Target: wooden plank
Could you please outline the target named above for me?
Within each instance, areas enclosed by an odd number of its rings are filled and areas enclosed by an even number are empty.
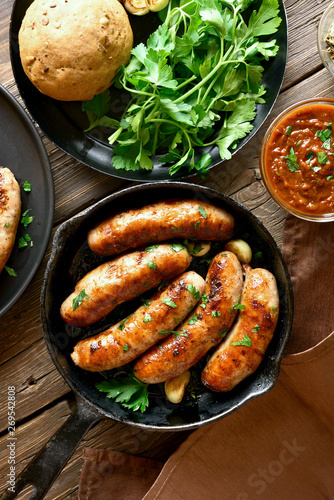
[[[39,410],[43,409],[48,404],[63,395],[69,392],[69,387],[64,380],[55,367],[51,358],[48,353],[44,339],[39,339],[19,354],[0,366],[0,377],[1,381],[0,392],[0,401],[7,401],[7,392],[9,386],[14,386],[16,393],[16,421],[18,422]],[[0,414],[0,432],[7,428],[7,409],[6,405],[1,405]]]
[[[308,0],[285,0],[285,6],[287,11],[288,25],[288,61],[283,85],[283,89],[289,87],[302,80],[319,69],[323,68],[317,49],[317,27],[322,14],[331,2],[330,0],[317,0],[316,2]]]

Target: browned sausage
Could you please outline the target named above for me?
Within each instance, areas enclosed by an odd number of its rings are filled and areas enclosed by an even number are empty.
[[[97,335],[81,341],[74,347],[74,351],[71,355],[74,362],[81,368],[90,371],[102,371],[120,367],[132,361],[161,339],[160,331],[174,330],[177,326],[188,314],[189,310],[193,309],[204,291],[205,285],[204,279],[195,272],[191,271],[183,274],[172,281],[164,291],[156,293],[148,304],[137,309],[133,315],[114,325],[104,332]]]
[[[152,249],[136,251],[123,255],[103,264],[91,271],[76,284],[74,292],[61,305],[61,316],[66,323],[77,326],[87,326],[97,321],[108,314],[118,305],[156,286],[161,281],[166,281],[182,273],[189,265],[192,259],[187,250],[183,249],[177,252],[168,244],[161,244]]]
[[[236,314],[235,306],[238,302],[242,290],[243,276],[241,265],[233,253],[225,251],[216,256],[210,264],[206,281],[205,295],[193,313],[190,314],[181,327],[178,327],[175,334],[160,343],[161,347],[154,346],[141,356],[134,364],[134,372],[137,378],[147,383],[159,383],[176,376],[188,369],[201,359],[212,347],[220,342],[227,329],[229,329]]]
[[[20,218],[21,206],[20,187],[13,174],[8,168],[0,167],[0,272],[2,271],[12,251],[15,240],[18,225]]]
[[[213,205],[200,200],[170,200],[147,205],[142,208],[129,210],[112,216],[88,232],[88,243],[92,251],[103,256],[115,255],[129,249],[165,240],[174,239],[196,238],[202,240],[224,240],[230,237],[233,230],[234,220],[232,216],[224,210]]]
[[[275,278],[270,272],[264,269],[252,269],[247,265],[246,276],[241,302],[244,308],[239,311],[239,317],[224,341],[212,355],[202,373],[202,381],[205,386],[214,391],[228,391],[234,388],[237,384],[255,371],[259,365],[272,338],[276,327],[279,311],[279,302],[277,286]],[[235,343],[241,342],[241,345],[231,345]]]

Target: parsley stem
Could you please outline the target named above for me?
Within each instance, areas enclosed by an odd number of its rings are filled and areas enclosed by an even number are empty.
[[[194,75],[193,74],[190,78],[179,85],[174,89],[176,91],[180,89],[195,79],[196,79],[196,76]]]

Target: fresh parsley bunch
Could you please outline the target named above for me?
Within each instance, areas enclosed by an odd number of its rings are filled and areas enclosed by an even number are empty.
[[[257,103],[263,103],[264,87],[261,83],[263,71],[262,62],[277,54],[278,48],[275,40],[261,41],[261,37],[267,37],[276,32],[281,20],[278,16],[278,0],[263,0],[258,10],[252,12],[247,23],[243,16],[244,12],[255,0],[172,0],[163,12],[163,23],[148,39],[145,46],[142,42],[132,50],[132,57],[128,65],[119,71],[116,83],[128,91],[132,98],[120,121],[114,120],[103,115],[108,104],[108,97],[95,96],[97,105],[106,100],[98,112],[93,102],[84,104],[83,109],[89,112],[91,126],[102,125],[117,129],[109,138],[109,143],[114,146],[113,164],[116,169],[135,170],[153,168],[152,157],[164,150],[159,162],[173,164],[169,169],[171,176],[183,167],[187,167],[189,171],[195,169],[204,177],[211,162],[210,152],[196,159],[196,148],[206,148],[209,152],[214,145],[218,146],[222,160],[229,159],[239,140],[249,133],[253,127],[251,123],[255,116]]]

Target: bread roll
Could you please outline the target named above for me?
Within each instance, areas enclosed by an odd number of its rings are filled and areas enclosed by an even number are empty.
[[[82,100],[89,100],[109,87],[118,69],[129,61],[133,40],[133,35],[128,17],[122,5],[116,0],[35,0],[27,10],[19,32],[19,44],[21,61],[26,74],[33,84],[43,93],[55,99],[65,101]]]

